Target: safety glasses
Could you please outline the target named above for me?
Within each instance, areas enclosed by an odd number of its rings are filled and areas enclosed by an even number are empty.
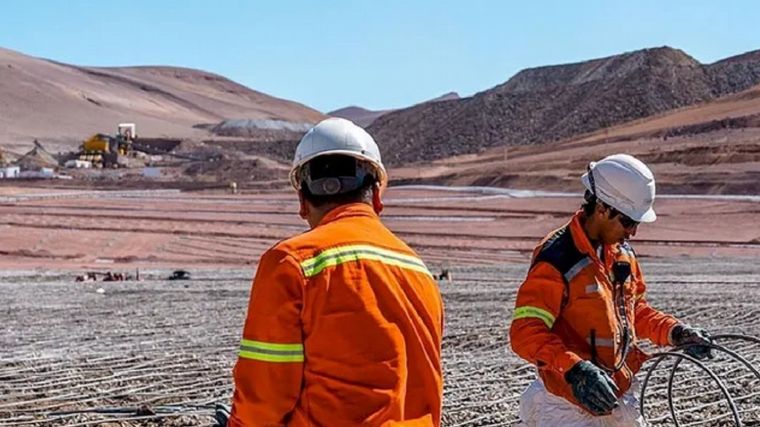
[[[620,212],[613,208],[611,208],[613,212],[617,212],[617,217],[622,226],[626,229],[631,229],[640,224],[640,222],[636,221],[624,214]]]

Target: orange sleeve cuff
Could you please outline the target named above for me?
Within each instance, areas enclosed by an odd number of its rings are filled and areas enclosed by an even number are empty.
[[[574,353],[570,351],[564,351],[558,355],[555,359],[553,367],[564,376],[566,372],[578,363],[584,360]]]

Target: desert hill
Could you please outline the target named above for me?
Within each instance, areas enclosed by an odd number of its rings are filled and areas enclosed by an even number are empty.
[[[643,159],[653,170],[657,179],[658,191],[664,193],[760,194],[760,84],[742,92],[614,126],[561,141],[530,145],[493,147],[478,154],[462,155],[395,169],[391,172],[397,183],[429,183],[470,186],[491,186],[578,192],[582,190],[578,179],[588,162],[610,154],[625,152]]]
[[[367,109],[357,106],[349,106],[326,113],[330,116],[344,118],[352,121],[358,125],[366,128],[379,118],[384,115],[394,111],[399,111],[396,109],[374,110]],[[448,92],[448,93],[421,103],[421,104],[459,99],[458,93],[454,92]]]
[[[174,67],[82,67],[32,57],[10,50],[0,48],[0,145],[18,152],[33,147],[33,140],[38,139],[54,149],[69,148],[78,144],[86,137],[96,132],[113,133],[118,122],[133,122],[138,124],[138,134],[143,136],[183,138],[209,138],[215,135],[214,128],[226,122],[256,128],[263,128],[269,132],[292,128],[301,129],[324,118],[324,114],[303,105],[255,91],[218,75],[198,70]]]
[[[423,160],[438,159],[456,155],[481,152],[491,147],[541,144],[565,139],[618,124],[706,101],[746,89],[760,82],[760,50],[722,60],[710,65],[704,65],[680,50],[662,46],[578,63],[534,68],[521,71],[504,83],[468,98],[419,105],[383,115],[368,128],[376,138],[388,163],[397,165]]]

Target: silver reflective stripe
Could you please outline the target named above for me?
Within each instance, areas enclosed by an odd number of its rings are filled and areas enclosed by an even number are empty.
[[[610,338],[608,339],[600,338],[596,338],[595,341],[595,345],[598,347],[607,347],[614,348],[614,340]],[[586,339],[590,346],[591,341],[590,337]]]
[[[573,266],[570,270],[566,272],[564,276],[568,283],[572,280],[576,275],[592,262],[591,257],[585,257]]]
[[[599,287],[598,283],[593,283],[595,284],[590,284],[586,286],[585,290],[587,294],[594,293],[598,293],[599,291]]]

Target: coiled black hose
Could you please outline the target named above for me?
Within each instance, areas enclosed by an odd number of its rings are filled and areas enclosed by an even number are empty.
[[[676,371],[682,360],[686,360],[694,364],[710,376],[718,385],[726,399],[737,427],[743,426],[738,410],[734,401],[725,385],[716,374],[703,363],[696,359],[686,354],[674,351],[665,351],[653,355],[654,362],[648,369],[644,380],[642,384],[639,405],[640,414],[645,418],[644,411],[644,406],[646,394],[646,389],[653,372],[662,361],[668,358],[676,358],[668,377],[667,399],[671,416],[676,427],[681,427],[677,418],[675,408],[673,401],[673,384]],[[745,366],[760,380],[760,372],[745,358],[733,351],[714,342],[709,346],[717,351],[724,353]],[[712,336],[713,341],[726,340],[739,340],[753,343],[760,344],[760,338],[738,334],[723,334]],[[676,350],[682,350],[694,344],[676,348]]]

